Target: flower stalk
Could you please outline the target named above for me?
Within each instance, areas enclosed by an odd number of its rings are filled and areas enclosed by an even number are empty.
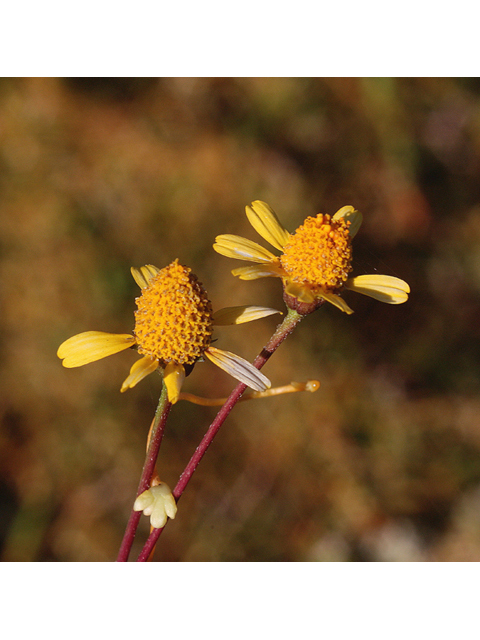
[[[180,499],[196,469],[228,415],[240,399],[246,388],[245,383],[239,383],[233,391],[217,414],[185,468],[172,492],[176,502]],[[297,311],[289,309],[287,314],[267,344],[253,362],[254,367],[261,369],[284,340],[288,337],[303,318]],[[137,560],[139,562],[144,562],[148,560],[164,527],[153,529],[142,550]]]
[[[163,382],[162,390],[152,425],[150,431],[150,437],[144,464],[136,495],[137,497],[150,487],[151,480],[155,473],[155,468],[161,443],[163,437],[166,421],[172,405],[168,400],[167,386]],[[117,562],[127,562],[142,513],[141,511],[136,511],[132,510],[120,548],[117,558]]]

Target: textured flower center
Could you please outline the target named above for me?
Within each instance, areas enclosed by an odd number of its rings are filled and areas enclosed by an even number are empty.
[[[203,287],[191,270],[181,265],[176,260],[151,279],[140,297],[136,298],[138,309],[135,313],[135,333],[139,353],[158,359],[161,363],[192,364],[203,354],[210,344],[213,324],[211,304]]]
[[[325,214],[319,214],[315,217],[309,217],[296,231],[284,248],[284,254],[279,258],[283,268],[289,280],[293,282],[322,288],[330,292],[334,292],[342,288],[348,277],[348,273],[352,270],[351,263],[352,256],[351,239],[348,229],[349,224],[342,218],[333,221],[330,216]]]

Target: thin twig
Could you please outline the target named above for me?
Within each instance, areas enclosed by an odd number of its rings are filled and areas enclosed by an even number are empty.
[[[254,399],[261,399],[289,393],[295,393],[305,391],[314,392],[319,389],[320,383],[316,380],[309,380],[304,383],[300,383],[292,381],[290,384],[271,388],[264,391],[253,391],[239,398],[238,402],[241,402]],[[184,400],[197,405],[206,406],[222,406],[227,401],[227,397],[219,398],[206,398],[182,391],[179,395],[179,400]]]
[[[155,467],[164,431],[166,421],[171,408],[171,404],[168,400],[167,390],[164,383],[152,425],[150,429],[148,448],[141,476],[137,490],[136,497],[142,493],[150,487],[151,479],[155,471]],[[132,511],[130,516],[120,548],[117,558],[117,562],[127,562],[142,513],[141,511]]]

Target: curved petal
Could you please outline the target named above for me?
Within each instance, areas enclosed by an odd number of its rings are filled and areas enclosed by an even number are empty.
[[[135,337],[130,334],[116,334],[94,331],[88,331],[73,336],[62,343],[57,351],[57,356],[64,361],[62,363],[65,368],[71,368],[81,366],[98,360],[126,349],[134,345],[136,341]]]
[[[341,208],[334,214],[333,219],[336,220],[342,218],[350,222],[349,231],[351,238],[355,237],[362,223],[363,217],[359,211],[355,210],[353,206],[348,205]]]
[[[282,312],[275,309],[258,306],[237,306],[235,307],[229,307],[219,310],[213,314],[213,321],[214,325],[221,326],[246,323]]]
[[[312,291],[310,287],[290,281],[286,281],[284,286],[284,290],[287,295],[294,297],[300,301],[306,303],[311,303],[315,301],[316,297]]]
[[[148,287],[150,280],[156,276],[161,270],[152,265],[146,265],[138,269],[134,267],[131,268],[131,273],[139,287],[143,289]]]
[[[216,252],[227,257],[261,263],[267,263],[276,260],[276,256],[266,249],[258,244],[254,242],[236,235],[224,234],[216,237],[213,247]]]
[[[345,285],[345,288],[371,297],[385,303],[394,304],[399,304],[403,303],[407,300],[410,289],[409,285],[404,281],[396,277],[383,275],[362,275],[349,279]]]
[[[287,281],[285,284],[285,293],[296,298],[301,302],[307,303],[311,303],[317,300],[322,299],[339,308],[340,310],[349,314],[353,313],[353,311],[343,299],[336,294],[327,292],[320,290],[314,290],[306,285],[296,283]]]
[[[273,246],[281,251],[288,242],[291,234],[284,228],[273,210],[267,203],[257,200],[246,206],[246,214],[250,223],[257,232],[262,237]]]
[[[147,288],[148,284],[140,270],[134,267],[131,267],[131,273],[134,279],[138,286],[142,289]]]
[[[349,306],[341,297],[333,293],[323,293],[322,291],[321,296],[322,298],[342,311],[348,314],[352,314],[353,310]]]
[[[124,381],[121,388],[121,392],[124,392],[128,389],[132,388],[148,375],[153,372],[158,368],[159,364],[158,360],[150,358],[149,356],[145,356],[133,364],[130,370],[129,376]]]
[[[169,402],[173,404],[177,402],[185,377],[185,371],[183,366],[175,363],[170,363],[166,365],[164,372],[164,381],[167,388],[168,398]]]
[[[148,489],[140,494],[136,499],[134,503],[133,510],[136,511],[143,511],[147,509],[149,510],[153,508],[154,500],[154,494]],[[150,510],[149,513],[144,514],[148,516],[151,512]]]
[[[281,277],[283,273],[281,266],[276,264],[254,265],[235,269],[231,271],[232,275],[237,276],[243,280],[252,280],[267,277]]]
[[[257,391],[263,391],[272,386],[269,379],[250,363],[233,353],[221,350],[211,346],[204,353],[213,363],[236,379]]]

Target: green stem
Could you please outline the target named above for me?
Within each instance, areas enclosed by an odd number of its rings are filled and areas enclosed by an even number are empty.
[[[232,392],[218,413],[181,475],[179,480],[172,493],[176,500],[178,502],[193,474],[221,426],[247,387],[244,383],[240,383]],[[289,308],[288,313],[271,338],[252,364],[258,369],[261,369],[271,356],[285,339],[290,335],[304,316]],[[152,531],[138,558],[139,562],[147,561],[163,529],[159,528]]]
[[[152,476],[154,472],[167,418],[172,405],[168,401],[167,386],[163,383],[162,390],[151,429],[150,440],[141,476],[137,490],[136,497],[149,488]],[[127,562],[142,512],[132,510],[119,551],[117,559],[118,562]]]

